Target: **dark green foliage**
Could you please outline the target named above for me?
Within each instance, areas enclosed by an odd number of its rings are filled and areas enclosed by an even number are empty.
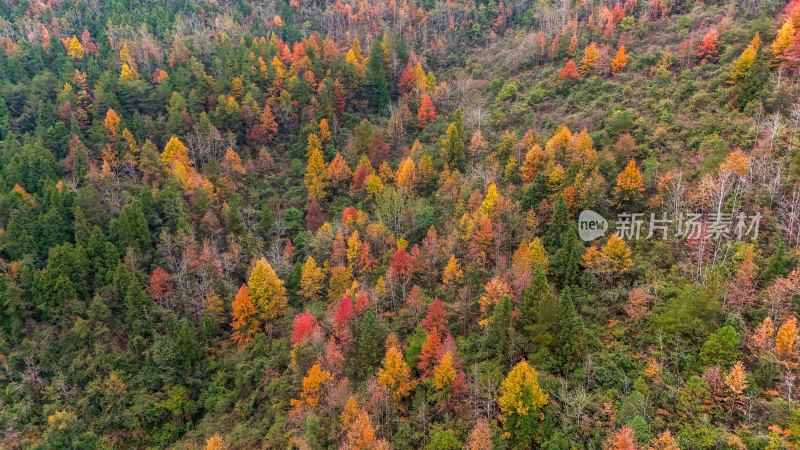
[[[519,338],[515,329],[515,324],[512,315],[512,307],[510,298],[507,296],[503,296],[494,308],[491,319],[486,332],[486,346],[490,349],[490,353],[497,359],[501,366],[506,367],[510,367],[515,360],[518,352]]]
[[[354,340],[352,353],[347,357],[353,361],[350,365],[354,379],[363,380],[368,376],[376,371],[380,364],[385,352],[384,343],[386,336],[386,332],[384,326],[378,322],[377,316],[373,310],[368,310],[357,322],[354,326]]]
[[[389,97],[386,75],[386,63],[382,46],[380,42],[376,41],[371,47],[366,68],[366,74],[365,95],[370,107],[378,111],[382,110],[388,105]]]

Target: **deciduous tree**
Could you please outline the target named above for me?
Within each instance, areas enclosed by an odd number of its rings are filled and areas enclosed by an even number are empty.
[[[268,321],[283,316],[287,306],[287,295],[283,282],[277,275],[270,264],[263,258],[257,260],[249,278],[247,284],[250,295],[261,319]]]
[[[415,383],[411,379],[409,366],[406,363],[397,347],[389,347],[384,358],[383,365],[379,370],[377,375],[378,383],[390,390],[396,400],[400,400],[406,397],[414,387]]]
[[[500,409],[500,419],[504,429],[510,436],[513,442],[521,444],[532,442],[538,426],[542,409],[549,401],[547,394],[540,388],[536,370],[529,365],[524,359],[513,367],[501,384],[497,401]]]
[[[234,331],[232,338],[240,345],[251,342],[258,330],[260,324],[258,318],[258,313],[251,299],[247,285],[242,284],[231,305],[231,310],[233,319],[232,323],[232,327]]]

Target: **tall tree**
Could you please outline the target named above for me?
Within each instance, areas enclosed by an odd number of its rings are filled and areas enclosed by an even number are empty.
[[[247,286],[254,305],[258,312],[261,319],[266,321],[281,317],[285,314],[288,300],[285,288],[283,282],[277,275],[270,264],[264,258],[260,258],[256,263],[247,282]]]
[[[536,370],[523,360],[513,367],[501,384],[497,401],[500,409],[500,419],[504,429],[508,433],[513,445],[523,448],[531,446],[540,427],[540,416],[542,409],[549,401],[547,394],[540,388]]]
[[[388,105],[389,97],[386,72],[386,61],[384,53],[384,43],[381,41],[375,41],[371,47],[366,68],[366,77],[365,94],[370,107],[377,111],[381,111]]]

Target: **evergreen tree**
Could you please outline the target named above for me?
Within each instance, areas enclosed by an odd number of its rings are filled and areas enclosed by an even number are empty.
[[[556,202],[548,227],[543,237],[543,243],[548,253],[553,254],[563,245],[564,232],[570,229],[574,229],[574,225],[572,222],[569,211],[563,196],[559,195]]]
[[[486,332],[486,344],[494,356],[504,368],[510,366],[515,360],[518,339],[515,327],[515,322],[510,298],[506,294],[500,300],[494,308],[492,316]]]
[[[149,228],[140,204],[137,200],[127,204],[122,208],[117,225],[117,240],[120,250],[124,253],[129,246],[142,255],[146,255],[149,253],[151,244],[151,236]]]
[[[385,353],[384,344],[386,331],[382,324],[379,323],[376,313],[371,309],[364,314],[362,319],[356,322],[355,339],[350,357],[347,359],[353,363],[349,364],[353,377],[359,380],[363,380],[373,373],[380,363]]]
[[[382,42],[376,41],[371,47],[366,69],[366,76],[365,95],[371,108],[377,111],[382,111],[388,104],[389,99],[386,72],[386,63],[384,53],[384,47]]]
[[[552,260],[551,269],[558,286],[562,287],[567,286],[576,285],[580,279],[581,271],[582,256],[584,253],[584,247],[581,241],[580,241],[574,228],[571,227],[563,232],[561,238],[561,247],[556,251]]]

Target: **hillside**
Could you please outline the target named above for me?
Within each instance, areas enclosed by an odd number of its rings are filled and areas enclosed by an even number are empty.
[[[800,3],[763,0],[731,3],[653,0],[579,2],[481,1],[120,1],[100,2],[10,1],[0,6],[0,448],[17,449],[495,449],[800,449],[800,344],[797,317],[800,312],[800,137]]]

